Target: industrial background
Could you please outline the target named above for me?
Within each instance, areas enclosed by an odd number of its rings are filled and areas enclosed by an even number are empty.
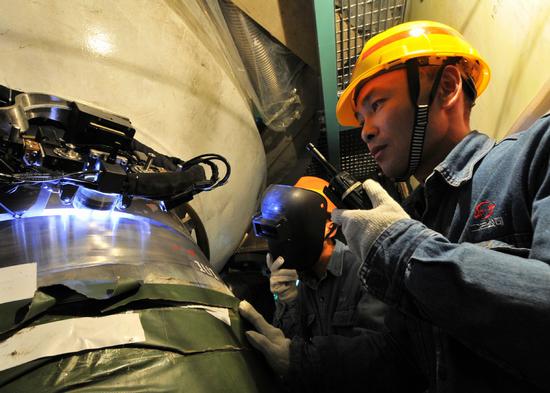
[[[312,141],[333,165],[360,180],[373,176],[396,192],[398,186],[383,178],[360,138],[360,130],[339,127],[334,109],[363,45],[372,36],[402,22],[423,19],[444,22],[461,32],[492,66],[491,84],[477,103],[470,125],[498,139],[524,128],[550,108],[550,3],[546,0],[219,0],[0,0],[0,129],[2,133],[2,171],[13,170],[12,160],[31,167],[29,188],[9,186],[0,197],[0,392],[33,391],[167,391],[183,383],[192,392],[278,392],[277,380],[260,356],[247,345],[237,307],[239,299],[249,299],[268,319],[274,307],[265,272],[266,244],[254,237],[250,224],[264,189],[271,183],[292,184],[303,175],[327,176],[305,148]],[[230,180],[179,198],[187,202],[167,212],[159,201],[135,200],[129,210],[113,203],[107,216],[80,209],[90,203],[102,206],[105,201],[83,186],[68,194],[48,171],[47,181],[37,180],[38,167],[57,164],[29,161],[30,145],[22,143],[29,128],[39,135],[59,135],[47,127],[70,128],[64,120],[70,116],[95,114],[94,133],[114,124],[123,142],[134,138],[146,147],[143,160],[124,151],[119,142],[90,153],[58,137],[50,151],[74,165],[84,162],[82,150],[98,165],[119,164],[130,172],[154,172],[153,152],[186,161],[204,154],[219,154],[231,164]],[[214,169],[202,161],[206,177],[218,177]],[[23,158],[13,156],[13,146],[25,146]]]

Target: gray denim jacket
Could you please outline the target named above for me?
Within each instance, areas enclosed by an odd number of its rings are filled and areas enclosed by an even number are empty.
[[[287,304],[276,301],[276,308],[273,322],[274,326],[281,328],[287,337],[299,336],[306,339],[316,336],[336,335],[353,336],[364,333],[365,329],[374,330],[382,330],[387,306],[367,292],[361,285],[357,277],[360,264],[358,260],[342,242],[336,240],[334,249],[327,265],[326,275],[321,279],[317,279],[313,273],[304,272],[300,273],[300,282],[298,286],[298,295],[294,302]]]
[[[415,193],[407,205],[412,218],[395,223],[378,238],[367,256],[369,268],[361,278],[372,293],[394,308],[386,320],[390,332],[351,339],[334,338],[292,345],[290,379],[322,377],[318,386],[337,388],[344,380],[352,384],[341,391],[422,391],[426,388],[431,392],[525,392],[550,391],[550,223],[550,115],[535,122],[529,130],[510,136],[498,143],[477,132],[473,132],[460,142]],[[314,352],[319,363],[297,365],[303,353]]]

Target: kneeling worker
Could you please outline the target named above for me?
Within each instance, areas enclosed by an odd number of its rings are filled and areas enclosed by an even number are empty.
[[[272,185],[266,190],[262,203],[262,214],[253,219],[257,235],[268,238],[269,250],[277,258],[273,261],[272,255],[267,254],[267,265],[271,272],[270,287],[275,299],[276,307],[273,324],[281,329],[287,337],[298,336],[305,339],[317,336],[337,335],[344,336],[353,336],[364,333],[368,330],[382,330],[386,305],[368,294],[358,279],[359,262],[346,245],[335,238],[338,228],[328,219],[335,206],[324,194],[322,189],[329,184],[319,177],[303,176],[294,186]]]

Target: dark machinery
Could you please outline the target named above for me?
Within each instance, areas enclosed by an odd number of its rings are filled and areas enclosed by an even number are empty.
[[[59,194],[63,203],[103,210],[114,208],[123,210],[129,206],[133,198],[138,197],[160,201],[169,209],[191,200],[195,194],[213,189],[224,184],[230,176],[230,166],[223,156],[215,154],[205,154],[186,161],[161,155],[134,139],[135,131],[128,119],[75,102],[70,102],[51,95],[18,92],[0,85],[0,183],[6,194],[12,194],[24,186],[48,185],[51,191]],[[208,166],[211,171],[210,179],[205,178],[201,164]],[[222,163],[225,168],[224,176],[220,177],[217,163]]]

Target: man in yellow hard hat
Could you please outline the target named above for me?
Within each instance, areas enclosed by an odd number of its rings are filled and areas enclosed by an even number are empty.
[[[245,302],[241,306],[242,315],[252,320],[259,332],[248,333],[252,343],[263,352],[270,364],[293,385],[306,391],[487,392],[527,392],[550,391],[547,356],[550,345],[550,189],[550,116],[542,117],[527,130],[510,136],[497,143],[485,135],[469,128],[470,109],[489,82],[489,68],[474,48],[453,28],[437,22],[415,21],[393,27],[368,41],[357,61],[350,84],[338,100],[337,117],[342,124],[362,126],[362,137],[385,174],[397,180],[413,175],[421,183],[406,204],[407,213],[375,182],[368,180],[362,185],[373,203],[373,210],[333,210],[332,220],[340,225],[351,249],[363,262],[359,276],[369,291],[393,307],[385,320],[389,332],[354,338],[294,342],[286,349],[280,333],[264,323]],[[317,355],[317,362],[304,362],[304,353]]]

